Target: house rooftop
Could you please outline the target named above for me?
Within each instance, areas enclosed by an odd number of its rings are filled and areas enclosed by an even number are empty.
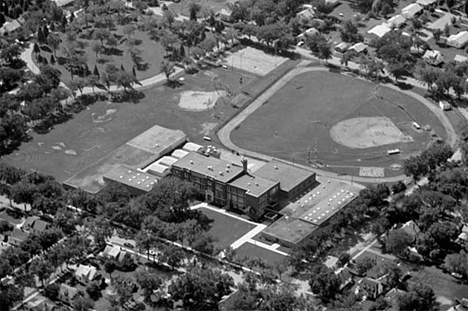
[[[421,232],[420,229],[414,221],[411,220],[402,225],[401,230],[405,231],[408,234],[412,237],[414,237],[416,236]]]
[[[51,224],[42,220],[39,219],[34,222],[33,227],[34,230],[39,232],[41,233],[45,231],[48,227]]]
[[[9,236],[9,238],[12,238],[21,242],[27,239],[29,235],[29,233],[15,227],[10,233]]]
[[[203,155],[196,152],[191,152],[186,156],[173,164],[172,167],[177,167],[184,170],[185,169],[204,176],[210,176],[214,179],[224,183],[226,183],[232,180],[243,172],[243,168],[239,166],[231,164],[232,163],[216,158]]]
[[[231,185],[241,189],[245,190],[247,194],[257,197],[260,196],[274,187],[280,182],[276,181],[272,181],[255,175],[247,175],[247,174],[240,177],[229,183]]]
[[[256,176],[271,180],[280,182],[280,189],[287,192],[291,191],[293,189],[307,179],[315,175],[315,173],[297,166],[295,166],[273,159],[273,160],[265,164],[256,170],[255,173]]]

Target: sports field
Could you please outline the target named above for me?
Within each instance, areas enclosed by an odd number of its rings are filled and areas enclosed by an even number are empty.
[[[185,91],[200,92],[226,92],[227,88],[235,96],[241,92],[241,87],[249,87],[252,77],[230,70],[217,69],[208,71],[201,71],[194,75],[186,75],[180,86],[174,89],[164,86],[158,87],[143,91],[145,97],[138,103],[113,103],[105,101],[96,103],[78,114],[71,120],[55,127],[52,131],[45,135],[33,134],[33,138],[30,142],[23,144],[17,152],[5,157],[5,161],[15,166],[52,175],[62,182],[90,167],[119,147],[154,125],[158,125],[172,129],[179,129],[185,132],[192,142],[202,143],[204,135],[214,135],[213,129],[237,111],[228,100],[220,99],[216,105],[207,110],[197,111],[190,111],[179,107],[181,93]],[[243,85],[238,81],[243,77]]]
[[[360,172],[385,170],[385,176],[399,175],[403,172],[394,170],[404,159],[427,147],[433,132],[445,140],[446,136],[445,129],[438,118],[420,102],[400,92],[359,79],[328,72],[308,72],[296,76],[230,133],[234,144],[242,148],[299,163],[319,166],[339,173],[356,174]],[[416,130],[413,126],[413,121],[424,127],[428,125],[431,130]],[[398,149],[402,152],[397,155],[387,155],[390,149]]]

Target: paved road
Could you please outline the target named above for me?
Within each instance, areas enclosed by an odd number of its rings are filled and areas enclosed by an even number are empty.
[[[269,162],[273,157],[256,152],[244,149],[234,144],[230,138],[230,133],[238,126],[249,116],[259,108],[279,90],[285,86],[290,80],[296,76],[307,72],[318,71],[327,71],[330,69],[323,67],[304,67],[311,63],[307,61],[302,61],[298,66],[285,75],[264,92],[248,106],[218,131],[217,135],[222,144],[231,150],[234,150],[247,156],[261,159]],[[401,92],[419,101],[434,113],[444,126],[448,136],[448,142],[451,146],[455,145],[457,136],[455,130],[445,114],[432,103],[420,95],[408,90],[401,90],[397,87],[391,84],[382,84],[385,86]],[[403,175],[392,177],[376,178],[372,178],[356,176],[345,176],[332,172],[294,163],[289,164],[300,166],[306,169],[311,170],[324,177],[356,182],[372,183],[395,182],[408,179],[408,177]]]

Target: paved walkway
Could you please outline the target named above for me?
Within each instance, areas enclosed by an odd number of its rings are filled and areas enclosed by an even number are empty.
[[[35,74],[39,74],[40,72],[39,68],[38,67],[34,62],[32,58],[33,48],[33,44],[30,43],[26,49],[20,54],[20,58],[25,62],[29,70]]]
[[[304,67],[311,62],[302,61],[298,66],[285,75],[263,93],[222,128],[217,133],[218,137],[223,145],[229,149],[234,150],[245,155],[267,161],[270,161],[273,157],[241,148],[234,144],[230,138],[230,133],[238,126],[249,116],[259,108],[271,97],[279,90],[285,86],[293,77],[307,72],[316,71],[329,71],[329,69],[324,67]],[[457,137],[453,126],[443,111],[422,96],[411,91],[407,90],[402,90],[392,84],[386,83],[382,85],[403,93],[419,101],[432,111],[444,126],[448,136],[447,141],[451,146],[455,145]],[[333,172],[294,163],[290,164],[312,170],[318,174],[328,178],[332,178],[354,182],[377,183],[388,182],[395,182],[408,179],[407,175],[401,175],[393,177],[373,178],[356,176],[342,175]],[[309,51],[302,49],[297,49],[300,54],[309,58],[314,58]],[[419,81],[414,79],[408,79],[408,82],[414,83],[418,87],[423,87]],[[339,59],[335,57],[336,58],[329,62],[340,66]],[[358,65],[354,63],[349,63],[349,68],[359,69]],[[281,160],[288,163],[290,161]]]

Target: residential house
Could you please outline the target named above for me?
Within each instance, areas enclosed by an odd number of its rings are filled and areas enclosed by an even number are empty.
[[[458,63],[462,63],[468,61],[468,57],[461,55],[457,54],[456,56],[455,54],[454,61]]]
[[[313,19],[315,15],[315,10],[311,7],[309,8],[307,8],[297,13],[296,16],[298,18],[301,20],[305,21],[309,21]]]
[[[457,238],[457,243],[459,243],[463,245],[468,245],[468,225],[464,224],[460,233]]]
[[[366,44],[361,42],[355,44],[348,49],[348,51],[352,52],[355,55],[353,56],[358,56],[367,53],[367,48],[368,48]]]
[[[444,62],[444,58],[441,52],[437,50],[427,50],[423,56],[424,61],[425,61],[429,64],[434,65],[432,66],[437,66],[443,63]]]
[[[22,226],[22,229],[26,231],[30,231],[33,226],[35,221],[40,219],[40,217],[36,216],[31,216],[27,218],[26,219]]]
[[[81,282],[86,284],[95,280],[98,278],[99,274],[96,267],[89,265],[84,265],[80,264],[77,269],[75,273],[77,280]]]
[[[385,24],[379,24],[381,25],[377,25],[371,29],[367,32],[373,39],[381,38],[385,36],[387,33],[391,31],[391,28]]]
[[[345,267],[340,269],[335,272],[336,275],[340,281],[340,291],[342,290],[354,282],[354,276],[351,272],[349,268]]]
[[[388,19],[387,24],[390,28],[394,29],[395,28],[400,28],[404,26],[406,22],[406,19],[400,14],[398,14]]]
[[[30,300],[24,305],[24,309],[30,311],[52,311],[59,308],[58,307],[58,306],[44,297],[40,295],[34,297],[34,298]]]
[[[228,8],[223,8],[219,11],[218,16],[221,21],[228,22],[234,22],[234,20],[232,16],[232,10]]]
[[[437,0],[417,0],[416,3],[423,7],[427,7],[437,3]]]
[[[345,53],[348,49],[350,45],[348,43],[343,42],[339,43],[339,44],[335,46],[334,50],[337,52],[341,53]]]
[[[380,296],[382,294],[383,290],[383,285],[381,281],[366,277],[364,277],[356,284],[355,293],[360,293],[366,297],[366,299],[370,299],[373,300]]]
[[[458,301],[457,299],[458,304],[454,306],[453,306],[449,309],[446,311],[468,311],[468,299],[466,298],[462,298],[461,301]]]
[[[413,220],[411,220],[402,225],[402,226],[400,229],[405,232],[415,240],[418,235],[420,234],[421,230]]]
[[[5,23],[0,29],[0,35],[3,35],[11,33],[21,28],[21,24],[18,20],[14,20],[10,22],[5,22]]]
[[[28,238],[29,234],[29,233],[15,227],[12,232],[11,231],[8,235],[8,243],[15,246],[20,246],[20,244]]]
[[[409,19],[411,19],[417,16],[422,13],[423,9],[424,8],[420,5],[416,3],[412,3],[402,9],[402,13],[401,14],[404,18]]]
[[[39,235],[46,231],[47,230],[52,226],[51,224],[45,221],[39,219],[35,221],[31,229],[30,230],[31,233]]]
[[[66,284],[61,284],[59,288],[59,294],[58,298],[63,301],[69,303],[71,303],[75,298],[78,294],[78,289],[77,289]]]
[[[456,34],[449,36],[446,42],[447,45],[457,48],[463,48],[468,42],[468,31],[463,31]]]
[[[113,245],[106,245],[106,246],[101,255],[104,257],[105,257],[117,260],[121,252],[121,248],[117,246]]]
[[[306,36],[311,36],[319,34],[319,32],[316,28],[312,27],[313,28],[309,28],[305,31],[297,36],[298,39],[305,39]]]

